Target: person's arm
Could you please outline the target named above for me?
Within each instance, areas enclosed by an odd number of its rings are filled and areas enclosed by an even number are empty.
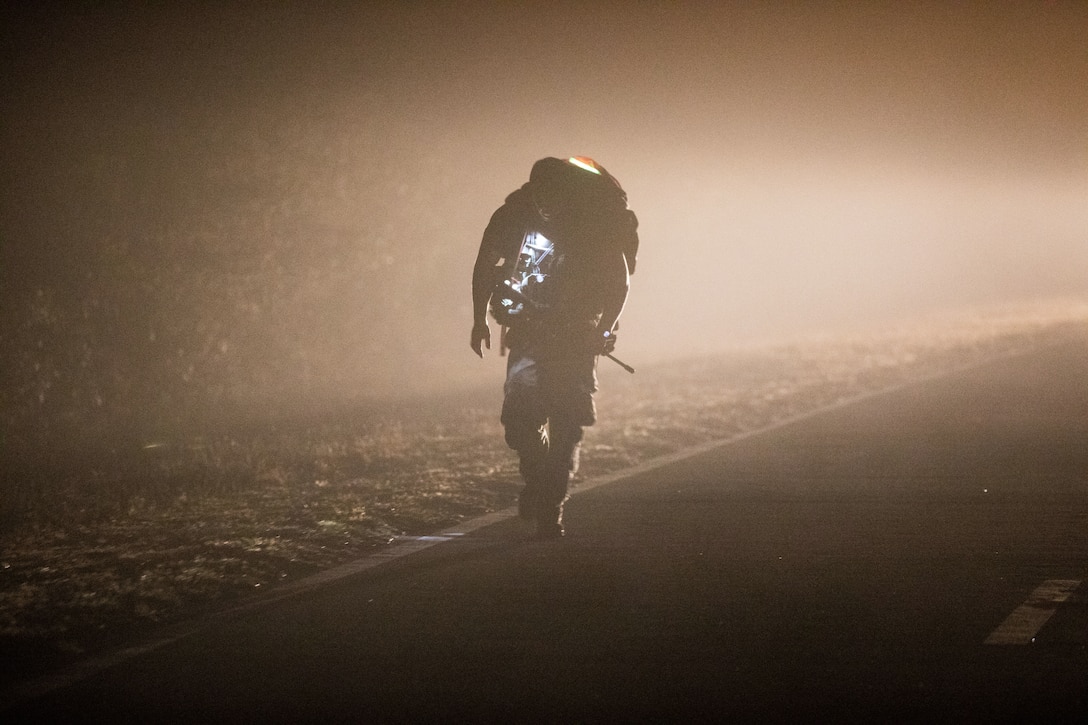
[[[470,346],[478,356],[483,357],[483,347],[491,349],[490,330],[486,318],[495,278],[495,269],[501,259],[489,243],[485,234],[473,269],[472,282],[472,295],[473,323],[470,341]]]
[[[612,271],[601,283],[603,287],[603,298],[602,315],[596,329],[602,334],[606,332],[613,333],[625,306],[629,290],[630,279],[626,261],[621,253],[617,253],[618,259],[605,267]]]
[[[612,271],[612,275],[603,282],[606,285],[602,317],[597,330],[602,334],[608,332],[614,336],[619,318],[625,305],[629,290],[630,277],[634,272],[639,242],[637,216],[626,208],[623,213],[619,233],[619,247],[623,258],[605,266]]]
[[[487,321],[488,306],[498,277],[495,269],[505,262],[504,251],[510,245],[510,241],[519,235],[521,228],[516,205],[511,203],[512,195],[492,216],[484,232],[472,274],[472,296],[473,322],[470,344],[471,348],[478,356],[483,357],[483,347],[490,349],[490,331]]]
[[[636,268],[637,255],[639,246],[638,225],[638,221],[636,216],[633,211],[626,209],[624,217],[624,223],[622,233],[622,248],[627,264],[629,275],[634,275]]]

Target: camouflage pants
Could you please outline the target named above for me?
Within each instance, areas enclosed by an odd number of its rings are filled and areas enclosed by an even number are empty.
[[[501,420],[504,426],[506,444],[518,453],[521,474],[526,486],[526,492],[546,506],[557,506],[567,498],[570,478],[577,469],[583,428],[594,424],[596,417],[593,395],[597,388],[594,356],[585,354],[561,354],[555,351],[526,345],[511,349],[508,361]]]

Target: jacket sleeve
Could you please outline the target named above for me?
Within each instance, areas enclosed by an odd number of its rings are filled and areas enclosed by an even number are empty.
[[[635,270],[639,245],[638,226],[638,220],[634,213],[628,209],[625,214],[621,224],[620,232],[621,236],[621,248],[626,261],[629,274],[634,274]]]
[[[520,242],[523,224],[516,205],[508,197],[507,202],[494,212],[484,232],[480,245],[472,276],[472,295],[474,322],[485,322],[488,306],[494,286],[498,278],[498,269],[512,261],[509,257],[512,239],[516,255],[516,244]]]

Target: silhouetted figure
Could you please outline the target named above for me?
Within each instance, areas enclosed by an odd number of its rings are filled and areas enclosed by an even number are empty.
[[[489,308],[503,328],[502,348],[509,351],[501,419],[507,444],[518,453],[524,488],[519,499],[520,517],[536,521],[538,535],[547,538],[563,536],[562,511],[572,473],[576,472],[583,428],[595,422],[596,363],[599,355],[610,353],[615,346],[617,323],[626,301],[638,247],[637,220],[618,181],[592,159],[577,157],[566,160],[545,157],[533,165],[529,182],[509,195],[492,217],[485,231],[474,268],[472,287],[474,321],[470,346],[482,358],[482,346],[492,347],[486,316]]]

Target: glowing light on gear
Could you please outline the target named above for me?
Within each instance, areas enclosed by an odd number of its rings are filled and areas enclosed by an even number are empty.
[[[517,291],[525,291],[530,283],[542,283],[547,278],[554,246],[552,242],[539,232],[529,232],[523,242],[514,274],[510,286]]]
[[[601,171],[596,166],[595,162],[591,159],[587,157],[570,157],[568,160],[569,163],[590,172],[594,174],[600,175]]]
[[[502,280],[500,287],[492,294],[492,313],[496,320],[506,324],[515,319],[527,315],[531,308],[536,309],[547,306],[546,301],[550,284],[548,279],[556,262],[556,252],[553,242],[537,231],[530,231],[524,236],[517,260],[509,278]]]

